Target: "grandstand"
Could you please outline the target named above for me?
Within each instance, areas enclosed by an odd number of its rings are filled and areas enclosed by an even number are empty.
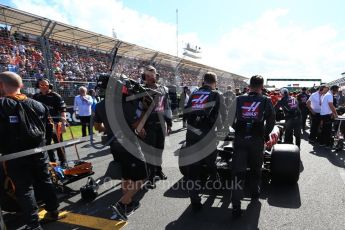
[[[292,91],[298,90],[302,88],[303,87],[312,88],[310,87],[318,86],[323,83],[321,78],[307,78],[309,77],[303,78],[291,78],[285,77],[287,78],[267,78],[266,81],[266,85],[272,88],[280,88],[284,87],[287,88]]]
[[[146,48],[110,37],[58,22],[0,4],[0,71],[10,70],[17,73],[22,77],[25,84],[25,92],[30,94],[35,92],[34,84],[37,79],[44,77],[49,78],[58,92],[66,98],[74,97],[77,93],[78,86],[85,85],[92,89],[96,76],[100,73],[109,72],[114,49],[118,48],[116,72],[121,73],[134,78],[139,77],[143,67],[148,64],[154,65],[160,73],[162,82],[167,85],[186,86],[199,86],[202,75],[207,71],[214,71],[219,77],[219,87],[222,91],[228,85],[241,88],[245,86],[245,77],[195,62]]]
[[[327,84],[332,85],[338,85],[342,90],[345,89],[345,72],[344,72],[340,75],[342,75],[342,77],[333,81],[332,81]]]

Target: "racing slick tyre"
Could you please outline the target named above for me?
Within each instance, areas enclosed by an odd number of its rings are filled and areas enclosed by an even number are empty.
[[[296,184],[299,178],[300,170],[300,152],[299,148],[295,145],[289,144],[277,144],[273,146],[271,156],[271,171],[272,179],[273,183],[282,182],[290,184]]]

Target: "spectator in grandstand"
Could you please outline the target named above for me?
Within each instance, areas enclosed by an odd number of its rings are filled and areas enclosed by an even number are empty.
[[[79,89],[79,94],[81,95],[76,96],[74,100],[74,110],[79,118],[81,122],[82,128],[82,135],[83,137],[87,136],[86,131],[86,126],[88,129],[89,135],[91,134],[90,121],[91,113],[91,109],[93,102],[93,98],[89,95],[85,94],[87,93],[87,88],[83,86],[82,85]]]
[[[309,98],[307,102],[307,106],[311,114],[311,125],[309,138],[309,142],[311,143],[315,143],[316,141],[320,141],[320,138],[318,132],[320,126],[321,120],[320,114],[321,110],[321,98],[323,94],[324,88],[325,90],[325,85],[321,85],[318,91],[314,92]]]
[[[328,87],[325,87],[323,92],[324,94],[321,99],[321,108],[320,113],[322,124],[322,128],[320,142],[320,146],[325,146],[328,148],[332,148],[332,119],[338,117],[337,112],[335,107],[333,103],[334,103],[334,96],[338,91],[339,87],[337,85],[333,85],[328,92]]]
[[[81,48],[77,46],[62,43],[50,39],[50,45],[51,55],[53,58],[53,71],[59,82],[66,81],[95,81],[96,77],[99,73],[109,73],[110,60],[108,54],[90,49]],[[0,43],[0,70],[10,70],[19,74],[24,78],[42,78],[42,75],[37,72],[43,72],[45,68],[44,63],[44,58],[39,43],[34,39],[18,32],[11,36],[9,31],[4,29]],[[182,66],[177,71],[169,65],[159,65],[157,71],[164,75],[164,85],[176,84],[177,78],[181,86],[199,86],[201,81],[200,70],[188,68]],[[139,73],[140,68],[149,64],[149,61],[135,58],[120,57],[118,64],[116,66],[116,72],[125,74],[130,77],[134,76]],[[223,90],[228,84],[236,85],[241,88],[244,86],[243,82],[227,77],[219,77],[219,88]]]
[[[34,75],[33,77],[35,77],[33,78],[38,80],[41,79],[45,77],[44,73],[40,70],[38,70]]]
[[[29,137],[23,133],[28,133],[29,127],[48,126],[50,122],[48,116],[49,116],[48,109],[38,102],[28,98],[19,91],[23,85],[20,76],[14,73],[8,72],[4,72],[0,74],[0,97],[3,96],[0,100],[0,152],[6,154],[11,154],[30,149],[45,146],[44,133],[36,134],[35,138],[36,144],[26,141],[23,139]],[[7,174],[12,183],[15,188],[15,195],[17,202],[22,208],[22,216],[26,224],[26,229],[35,229],[37,230],[44,229],[40,226],[38,214],[38,208],[35,197],[36,192],[40,194],[45,204],[44,208],[48,211],[44,218],[51,221],[59,219],[58,202],[48,171],[47,156],[45,152],[40,152],[33,155],[13,159],[5,162]],[[35,114],[40,119],[32,118],[25,121],[19,116],[28,116],[28,108],[32,111],[31,115]],[[25,122],[31,122],[30,124]]]
[[[56,143],[59,143],[63,141],[62,133],[65,132],[65,128],[67,120],[66,119],[66,105],[62,97],[57,93],[52,90],[52,86],[48,79],[41,79],[37,81],[37,87],[39,88],[40,92],[34,95],[33,99],[38,101],[48,107],[50,116],[51,116],[55,125],[47,130],[46,140],[46,144],[49,145],[51,144],[52,140]],[[56,149],[59,161],[61,165],[65,166],[67,162],[66,161],[65,151],[63,147]],[[48,151],[49,158],[51,162],[56,162],[55,154],[53,149]]]

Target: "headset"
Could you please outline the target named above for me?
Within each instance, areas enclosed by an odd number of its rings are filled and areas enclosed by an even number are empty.
[[[146,78],[145,71],[146,71],[148,70],[144,70],[144,73],[141,74],[141,78],[144,82]],[[156,81],[158,82],[160,78],[160,74],[158,73],[156,73]]]

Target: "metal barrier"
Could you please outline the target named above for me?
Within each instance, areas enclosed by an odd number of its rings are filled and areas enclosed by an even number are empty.
[[[60,82],[55,82],[55,86],[54,91],[61,95],[62,97],[65,101],[68,106],[73,106],[74,102],[74,97],[78,95],[79,95],[79,87],[83,86],[87,88],[88,90],[93,89],[95,88],[96,84],[96,82],[84,82],[66,81],[62,81]],[[32,96],[36,93],[40,92],[39,91],[36,87],[37,80],[33,79],[23,79],[23,82],[24,86],[22,90],[23,93],[31,97]]]
[[[65,141],[63,142],[50,145],[27,150],[14,153],[8,154],[5,155],[0,153],[0,162],[5,161],[11,160],[22,157],[27,156],[33,155],[38,153],[54,149],[62,147],[66,147],[80,143],[85,141],[90,140],[90,136],[86,136],[73,140]]]
[[[15,153],[4,155],[3,156],[0,152],[0,162],[11,160],[18,158],[36,154],[42,152],[49,150],[54,149],[61,147],[66,147],[80,143],[84,141],[90,140],[90,136],[86,136],[86,137],[79,138],[74,140],[67,141],[38,148],[23,151]],[[5,230],[7,229],[4,222],[1,206],[1,203],[0,206],[0,230]]]

